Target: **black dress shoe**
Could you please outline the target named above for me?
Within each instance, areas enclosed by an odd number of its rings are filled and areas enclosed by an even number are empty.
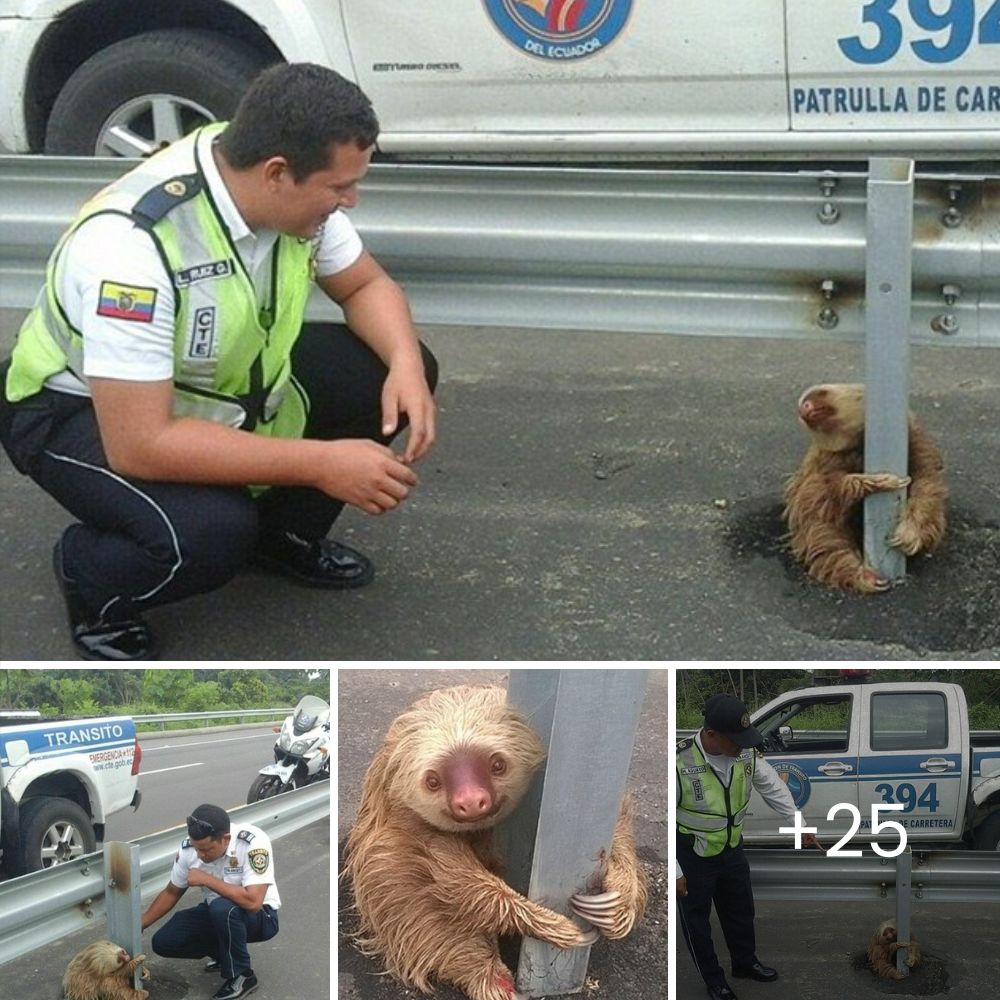
[[[708,995],[711,1000],[737,1000],[737,996],[733,991],[728,984],[725,983],[720,986],[708,986]]]
[[[66,576],[63,566],[62,544],[60,540],[53,549],[53,570],[66,606],[72,640],[78,654],[84,659],[126,661],[156,659],[155,643],[148,627],[140,618],[118,621],[105,621],[91,612],[84,604],[73,580]]]
[[[266,569],[286,575],[308,586],[331,589],[346,589],[362,587],[373,580],[375,573],[374,564],[361,553],[330,539],[307,541],[290,532],[262,534],[255,555],[255,562]]]
[[[755,962],[752,966],[742,970],[733,970],[733,976],[737,978],[748,978],[763,982],[774,982],[778,977],[778,973],[776,969],[762,965],[760,962]]]

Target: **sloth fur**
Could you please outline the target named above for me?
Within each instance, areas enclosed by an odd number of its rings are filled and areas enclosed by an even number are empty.
[[[454,984],[474,1000],[509,1000],[516,997],[514,977],[499,957],[498,935],[525,934],[564,949],[592,943],[597,934],[582,931],[571,919],[519,894],[499,877],[502,863],[492,845],[492,827],[512,812],[544,757],[544,748],[524,717],[507,705],[503,689],[465,686],[435,691],[422,697],[394,721],[366,774],[358,817],[347,841],[344,877],[351,881],[360,924],[356,939],[364,954],[380,958],[390,974],[408,986],[429,994],[433,980]],[[609,937],[624,937],[645,910],[646,880],[635,853],[630,802],[625,800],[606,862],[601,895],[573,897],[573,909]]]
[[[911,934],[908,946],[905,942],[897,942],[896,922],[890,919],[881,923],[872,935],[867,952],[869,962],[873,971],[881,978],[901,980],[905,978],[903,973],[896,969],[895,955],[898,949],[908,947],[908,954],[905,963],[911,969],[921,961],[921,952],[916,938]]]
[[[132,960],[126,950],[108,940],[98,940],[80,951],[71,959],[63,978],[64,1000],[147,1000],[149,993],[145,990],[132,988],[132,973],[147,958],[143,953]],[[145,967],[142,971],[142,978],[147,979],[149,974]]]
[[[864,474],[864,390],[862,385],[829,384],[814,386],[804,392],[798,402],[799,420],[810,433],[811,443],[799,467],[786,484],[784,516],[788,526],[791,551],[813,578],[829,586],[871,593],[887,589],[890,584],[864,563],[862,552],[863,498],[876,491],[889,491],[910,487],[906,506],[889,543],[909,556],[933,550],[940,542],[945,530],[945,503],[947,496],[941,453],[911,413],[909,417],[908,477],[900,477],[887,473]]]

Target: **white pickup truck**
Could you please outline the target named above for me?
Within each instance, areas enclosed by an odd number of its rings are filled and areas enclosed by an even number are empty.
[[[962,841],[980,850],[1000,850],[1000,732],[970,732],[967,703],[963,689],[957,684],[924,682],[878,683],[806,688],[784,693],[751,715],[752,722],[765,738],[764,755],[785,781],[807,825],[817,827],[819,840],[827,847],[850,830],[854,819],[847,809],[827,821],[828,810],[841,803],[851,803],[859,810],[862,822],[853,839],[876,840],[886,848],[895,848],[899,838],[892,832],[872,837],[872,804],[901,803],[904,811],[880,811],[877,822],[889,820],[902,825],[912,846]],[[755,794],[743,828],[747,844],[789,844],[790,834],[778,834],[781,819]]]
[[[38,713],[0,713],[0,844],[4,874],[14,876],[58,864],[95,850],[108,816],[130,805],[137,809],[142,795],[137,788],[141,754],[133,720],[127,717],[40,720]]]
[[[384,126],[379,147],[386,154],[419,158],[638,160],[846,160],[885,154],[951,161],[996,163],[1000,147],[1000,0],[457,0],[418,4],[378,0],[0,0],[0,144],[10,151],[138,156],[210,119],[228,117],[248,81],[265,65],[282,60],[324,63],[356,81],[371,97]]]

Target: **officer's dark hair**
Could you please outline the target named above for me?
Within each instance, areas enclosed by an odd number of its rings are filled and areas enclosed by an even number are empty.
[[[226,834],[230,832],[230,819],[228,813],[222,808],[216,805],[207,803],[197,806],[187,818],[186,822],[189,837],[194,840],[201,840],[207,838],[218,841]]]
[[[219,147],[227,162],[235,169],[246,169],[273,156],[285,157],[295,181],[301,181],[314,172],[328,167],[330,144],[355,144],[361,151],[373,145],[379,133],[379,123],[370,101],[360,88],[331,69],[310,63],[282,63],[270,67],[257,76],[243,96],[232,119],[219,138]]]

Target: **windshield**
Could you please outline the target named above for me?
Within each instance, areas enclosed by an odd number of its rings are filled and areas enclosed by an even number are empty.
[[[296,707],[293,719],[293,731],[295,735],[300,735],[329,721],[330,710],[328,704],[320,698],[308,694],[302,698]]]

